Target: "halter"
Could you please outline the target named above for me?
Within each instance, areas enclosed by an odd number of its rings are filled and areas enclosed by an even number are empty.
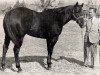
[[[83,18],[83,16],[76,17],[74,13],[74,9],[73,11],[73,14],[72,14],[76,20],[76,21],[80,19],[81,18]]]
[[[77,17],[73,14],[73,15],[76,20],[80,20],[78,19],[83,18],[83,16]]]

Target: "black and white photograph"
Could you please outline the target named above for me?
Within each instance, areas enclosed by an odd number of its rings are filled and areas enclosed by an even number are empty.
[[[0,75],[100,75],[100,0],[0,0]]]

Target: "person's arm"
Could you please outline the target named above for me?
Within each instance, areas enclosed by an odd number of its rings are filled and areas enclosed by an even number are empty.
[[[100,33],[100,20],[99,18],[98,29],[99,35]]]
[[[87,19],[85,17],[84,19],[84,24],[85,28],[87,24]]]
[[[98,25],[98,31],[100,35],[100,22]]]
[[[100,44],[100,24],[99,22],[98,26],[99,38],[99,46]]]

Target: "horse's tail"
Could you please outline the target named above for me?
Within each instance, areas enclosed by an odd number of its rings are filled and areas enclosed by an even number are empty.
[[[10,24],[9,26],[9,20],[7,23],[4,21],[8,21],[4,19],[3,24],[4,29],[5,31],[6,29],[5,34],[7,33],[7,34],[15,45],[19,46],[19,43],[18,43],[16,35],[14,33],[13,29],[12,29]]]

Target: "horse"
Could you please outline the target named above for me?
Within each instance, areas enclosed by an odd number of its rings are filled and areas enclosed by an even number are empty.
[[[4,72],[5,68],[5,61],[6,55],[9,45],[9,44],[11,40],[14,44],[14,49],[13,47],[14,55],[15,59],[16,67],[18,70],[18,72],[22,71],[21,66],[20,68],[19,54],[20,48],[22,45],[24,36],[27,34],[30,36],[43,39],[46,39],[47,45],[48,56],[47,57],[47,68],[50,69],[51,67],[51,59],[53,51],[53,49],[55,45],[58,40],[59,36],[61,33],[64,25],[68,23],[70,20],[74,20],[75,21],[79,24],[80,28],[83,28],[84,26],[84,20],[82,16],[83,16],[82,12],[82,8],[84,4],[79,5],[78,2],[73,5],[66,6],[57,8],[49,9],[47,9],[41,12],[37,12],[28,8],[23,7],[19,7],[11,10],[6,13],[3,20],[3,25],[5,36],[5,38],[3,46],[3,51],[1,64],[1,68]]]

